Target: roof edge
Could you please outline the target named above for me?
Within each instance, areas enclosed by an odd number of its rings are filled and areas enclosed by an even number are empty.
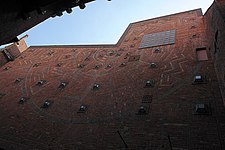
[[[154,20],[168,17],[182,14],[191,12],[195,12],[196,10],[196,12],[200,11],[201,12],[201,16],[203,16],[202,9],[201,8],[197,8],[197,9],[190,10],[182,12],[171,14],[162,16],[149,19],[144,20],[131,23],[131,24],[135,24],[144,22]]]
[[[28,48],[41,48],[45,47],[50,48],[90,48],[88,47],[93,48],[108,47],[114,47],[117,45],[115,44],[94,44],[88,45],[89,44],[85,45],[43,45],[31,46]]]

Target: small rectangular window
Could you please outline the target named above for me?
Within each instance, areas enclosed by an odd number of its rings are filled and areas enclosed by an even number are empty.
[[[210,104],[199,103],[195,105],[194,114],[195,115],[211,115],[212,114],[211,109],[211,108]]]
[[[204,48],[198,48],[196,49],[197,59],[199,61],[203,61],[208,60],[207,51],[206,52],[206,47],[202,47]]]

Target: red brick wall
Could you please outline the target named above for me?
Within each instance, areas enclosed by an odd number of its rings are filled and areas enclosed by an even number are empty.
[[[214,3],[209,9],[206,13],[204,17],[204,20],[206,28],[207,38],[209,42],[208,44],[210,48],[211,52],[215,65],[215,67],[217,74],[223,98],[225,103],[225,59],[224,61],[225,55],[225,41],[224,43],[225,35],[225,16],[223,16],[225,5],[225,0],[217,0],[218,3]]]
[[[1,50],[0,53],[0,67],[7,63],[8,62],[6,58],[2,52]]]
[[[118,131],[130,149],[158,149],[162,150],[175,149],[196,149],[205,150],[224,149],[225,131],[225,112],[213,63],[207,43],[204,20],[200,9],[177,14],[148,20],[131,24],[120,40],[117,45],[81,46],[54,46],[32,47],[22,53],[21,57],[6,65],[12,67],[7,70],[0,69],[0,92],[3,96],[0,100],[0,147],[7,149],[113,149],[125,149],[125,145],[119,135]],[[139,44],[145,34],[166,31],[176,29],[175,44],[149,48],[139,49]],[[200,103],[207,104],[211,109],[207,115],[196,115],[195,106]],[[196,49],[206,47],[209,61],[197,61]],[[195,74],[201,74],[204,79],[203,84],[192,84]],[[81,104],[87,105],[87,112],[83,114],[77,112]],[[155,85],[149,88],[145,88],[145,81],[154,79]],[[145,106],[147,115],[137,115],[140,106]],[[52,101],[52,105],[47,109],[41,108],[45,100]],[[23,104],[18,104],[20,97],[27,97],[27,101]],[[62,89],[58,87],[62,81],[68,83],[66,87]],[[147,95],[152,96],[152,100],[147,99],[147,104],[142,98]],[[36,85],[39,80],[47,81],[41,86]],[[94,83],[101,85],[99,89],[93,90]],[[149,67],[152,62],[158,65],[154,68]],[[154,52],[155,48],[160,48],[160,52]],[[15,82],[18,77],[20,81]],[[84,65],[83,69],[80,65]]]

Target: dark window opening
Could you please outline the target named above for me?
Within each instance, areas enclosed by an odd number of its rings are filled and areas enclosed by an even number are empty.
[[[147,108],[144,106],[140,106],[138,110],[137,115],[147,115]]]
[[[206,77],[198,74],[199,75],[195,75],[194,77],[193,84],[206,84],[207,82]]]
[[[152,80],[147,80],[145,83],[145,87],[147,88],[154,87],[155,83],[155,80],[151,79]]]
[[[85,65],[83,64],[78,64],[77,67],[80,68],[84,68]]]
[[[156,68],[157,67],[156,63],[151,63],[150,66],[152,68]]]
[[[196,51],[202,50],[206,50],[208,48],[204,47],[200,47],[202,48],[196,48]]]
[[[111,68],[112,67],[109,63],[106,67],[107,68]]]
[[[18,103],[20,104],[24,104],[29,98],[25,97],[24,97],[20,98],[20,99]]]
[[[58,88],[60,89],[64,89],[68,84],[68,82],[61,82]]]
[[[20,81],[24,79],[20,78],[17,78],[15,81],[15,83],[17,83],[22,82]]]
[[[100,87],[100,85],[96,83],[93,85],[93,90],[98,90]]]
[[[40,66],[41,63],[37,63],[33,65],[33,67],[37,67]]]
[[[55,66],[57,67],[61,67],[62,65],[62,63],[59,63]]]
[[[124,62],[120,64],[120,67],[122,67],[126,66],[126,63]]]
[[[130,56],[128,61],[131,62],[135,61],[139,61],[140,57],[140,55],[132,55],[134,56]]]
[[[52,101],[46,100],[43,104],[41,108],[48,108],[54,103]]]
[[[46,80],[39,80],[36,85],[39,86],[41,86],[45,84],[46,82]]]
[[[80,107],[77,113],[85,113],[87,109],[87,106],[82,104],[81,106],[80,104]]]
[[[100,68],[100,65],[97,65],[93,68],[97,70]]]
[[[194,114],[199,115],[210,115],[211,113],[211,109],[210,105],[202,103],[198,103],[200,104],[196,104],[195,107]]]
[[[201,75],[196,75],[194,78],[194,82],[203,82],[203,79]]]
[[[156,53],[158,53],[162,50],[159,48],[155,48],[154,51]]]
[[[5,67],[3,70],[7,71],[8,70],[12,67]]]

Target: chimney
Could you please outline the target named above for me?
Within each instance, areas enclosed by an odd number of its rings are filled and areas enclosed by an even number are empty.
[[[24,35],[26,36],[21,37],[18,42],[13,43],[18,47],[18,48],[21,54],[23,52],[28,48],[26,43],[25,40],[28,36],[29,35]]]

